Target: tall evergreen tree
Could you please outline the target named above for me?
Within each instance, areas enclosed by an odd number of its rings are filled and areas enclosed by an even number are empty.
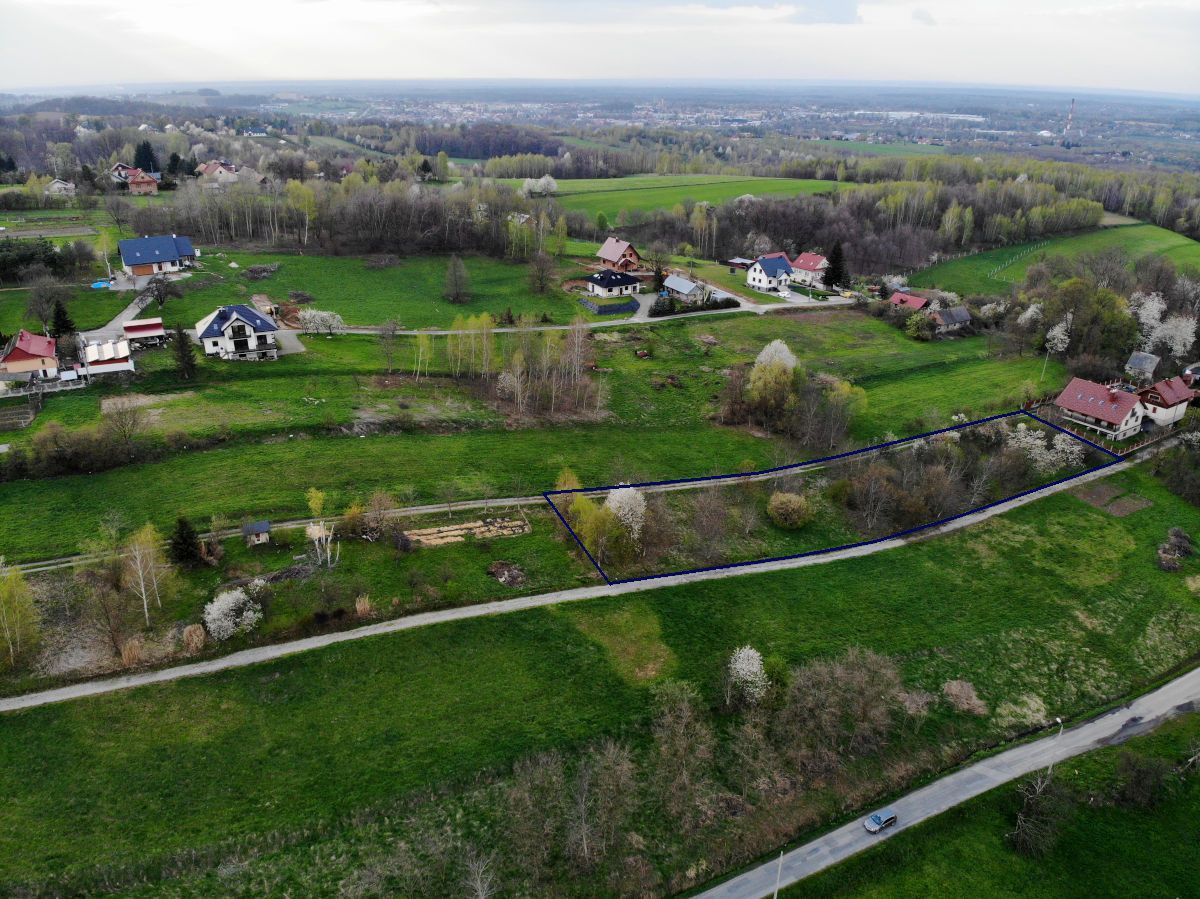
[[[185,332],[182,325],[176,325],[173,334],[173,350],[177,374],[181,380],[192,380],[196,373],[196,365],[195,348],[190,338]]]
[[[76,333],[76,327],[61,299],[55,301],[51,326],[51,332],[55,338],[62,338],[70,335]]]
[[[159,171],[158,161],[153,148],[148,140],[144,140],[135,148],[134,162],[134,166],[148,172],[155,172]]]
[[[168,555],[174,563],[183,566],[190,566],[198,564],[201,559],[199,535],[187,517],[179,516],[169,542]]]
[[[170,155],[167,166],[167,173],[171,175],[175,175],[179,173],[179,170],[182,163],[182,157],[177,153],[173,151]]]
[[[844,286],[848,280],[848,273],[845,262],[843,246],[839,241],[834,246],[828,258],[829,265],[825,272],[824,281],[827,287]]]

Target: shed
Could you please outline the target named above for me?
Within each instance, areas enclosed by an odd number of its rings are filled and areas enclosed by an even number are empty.
[[[251,547],[268,543],[270,542],[270,531],[271,525],[269,520],[263,520],[261,521],[244,523],[241,530],[247,546]]]
[[[1160,357],[1147,352],[1134,351],[1129,358],[1125,367],[1125,371],[1131,378],[1141,381],[1149,382],[1153,381],[1154,373],[1160,362]]]

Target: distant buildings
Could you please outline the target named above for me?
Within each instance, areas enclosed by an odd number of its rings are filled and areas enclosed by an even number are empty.
[[[162,173],[145,172],[141,169],[122,163],[116,163],[110,170],[110,178],[116,183],[125,185],[132,195],[149,195],[157,193]]]
[[[206,355],[218,357],[224,359],[250,361],[273,360],[277,358],[276,332],[279,328],[271,318],[246,305],[239,304],[221,307],[198,322],[196,326],[196,333]]]
[[[47,184],[43,191],[44,195],[49,197],[72,198],[76,195],[76,185],[72,182],[56,178],[48,184]]]
[[[193,265],[198,255],[188,237],[169,235],[120,240],[118,246],[124,272],[131,277],[176,272]]]

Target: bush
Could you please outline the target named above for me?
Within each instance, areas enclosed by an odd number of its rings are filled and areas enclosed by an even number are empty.
[[[770,498],[767,508],[768,515],[776,526],[789,530],[797,530],[807,525],[812,519],[814,514],[809,501],[802,495],[784,492],[774,492]]]
[[[214,640],[223,641],[236,635],[250,632],[258,624],[262,617],[261,606],[248,595],[246,590],[239,588],[219,593],[212,601],[205,606],[203,614],[205,627]]]
[[[182,633],[182,639],[184,651],[188,654],[192,655],[202,651],[207,640],[207,635],[203,626],[199,624],[192,624],[185,627]]]
[[[1117,770],[1121,780],[1116,799],[1121,805],[1143,808],[1151,808],[1158,804],[1165,793],[1172,767],[1166,760],[1155,757],[1147,757],[1124,751],[1120,757]]]

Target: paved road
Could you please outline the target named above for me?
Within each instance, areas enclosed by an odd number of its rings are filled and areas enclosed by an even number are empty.
[[[435,624],[520,611],[593,598],[617,596],[661,588],[743,575],[794,569],[865,556],[905,545],[915,538],[891,538],[878,542],[814,556],[755,563],[737,567],[674,575],[629,583],[596,585],[413,615],[342,632],[325,634],[285,643],[257,647],[202,662],[86,682],[28,694],[0,699],[0,713],[66,701],[252,665],[336,644]],[[1066,483],[1051,486],[923,532],[923,536],[951,532],[983,521],[1046,496],[1128,468],[1133,463],[1123,462]],[[429,508],[445,509],[444,505]]]
[[[898,824],[880,836],[869,835],[859,819],[783,855],[782,863],[776,858],[707,890],[700,899],[756,899],[773,894],[778,874],[780,887],[791,885],[872,847],[900,831],[1024,775],[1089,751],[1111,745],[1154,729],[1160,723],[1179,714],[1200,709],[1200,669],[1195,669],[1119,708],[1083,724],[1045,738],[1010,749],[970,765],[902,797],[889,805],[898,815]]]

